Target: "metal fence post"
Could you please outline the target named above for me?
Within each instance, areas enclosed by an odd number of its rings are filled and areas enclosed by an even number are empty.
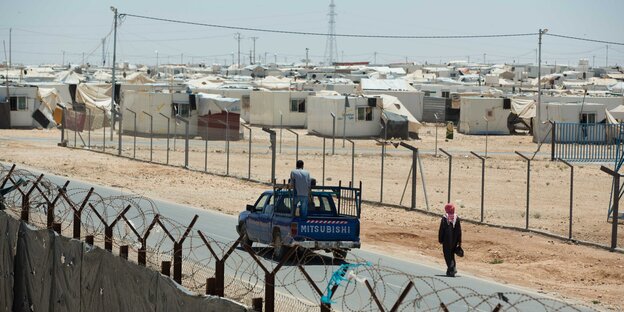
[[[549,121],[551,124],[551,161],[554,161],[555,159],[556,140],[556,123],[553,121]]]
[[[448,173],[448,180],[447,199],[447,203],[450,203],[451,201],[451,191],[452,171],[452,155],[448,152],[441,148],[439,150],[447,156],[449,160]]]
[[[274,189],[276,183],[275,179],[276,155],[276,135],[275,131],[270,129],[266,127],[261,128],[265,132],[269,133],[270,137],[271,149],[272,153],[271,170],[271,182]]]
[[[558,159],[570,168],[570,195],[569,206],[570,204],[569,211],[569,232],[568,239],[572,241],[572,236],[573,214],[573,193],[574,183],[573,185],[574,179],[574,166],[566,161],[562,159]]]
[[[205,134],[205,146],[204,165],[204,171],[207,172],[207,163],[208,145],[209,127],[209,121],[210,120],[206,119]]]
[[[354,157],[355,143],[351,139],[347,139],[347,141],[351,143],[352,147],[351,152],[351,184],[353,187],[355,186],[354,181]]]
[[[230,156],[229,158],[230,153],[229,148],[230,144],[229,143],[229,130],[228,132],[229,124],[227,123],[225,123],[219,120],[216,120],[220,123],[225,126],[226,126],[225,143],[226,157],[226,176],[229,176],[229,162]]]
[[[332,112],[330,113],[333,121],[332,122],[332,155],[335,155],[335,131],[336,115]]]
[[[106,116],[106,110],[102,108],[98,107],[97,108],[101,110],[103,115],[103,119],[102,123],[103,129],[103,152],[105,152],[105,148],[106,134],[105,120]]]
[[[137,131],[136,124],[136,118],[137,120],[136,112],[130,109],[126,108],[126,111],[133,113],[134,120],[133,129],[133,157],[135,160],[136,156],[136,135]]]
[[[481,207],[480,222],[484,222],[484,195],[485,175],[485,158],[471,151],[470,152],[471,154],[480,159],[482,164],[481,183]]]
[[[525,156],[516,150],[515,153],[527,161],[527,183],[526,200],[526,204],[525,229],[527,229],[528,231],[529,226],[529,222],[530,202],[530,175],[531,159]]]
[[[161,113],[159,113],[160,115],[166,119],[167,119],[167,133],[166,152],[166,163],[168,166],[169,162],[169,152],[170,130],[170,118],[165,115]]]
[[[411,190],[412,194],[411,195],[411,209],[415,209],[416,207],[416,194],[417,172],[417,162],[418,148],[415,147],[400,141],[400,145],[412,151],[412,167],[411,171],[413,174],[412,173]]]
[[[299,148],[299,134],[294,131],[288,128],[286,128],[286,131],[288,131],[292,133],[296,136],[296,157],[295,161],[299,160],[298,154]]]
[[[326,150],[326,139],[327,138],[323,137],[323,141],[322,162],[322,185],[325,186],[325,168]]]
[[[57,104],[56,104],[60,109],[61,107],[61,142],[57,145],[60,146],[65,147],[66,145],[65,140],[65,136],[66,116],[66,106],[63,104],[59,104],[61,103]]]
[[[85,106],[85,107],[88,112],[87,118],[88,122],[88,128],[87,126],[88,134],[88,149],[90,149],[90,144],[91,138],[90,140],[91,134],[91,130],[92,124],[91,119],[92,113],[91,115],[91,110],[90,108]]]
[[[384,174],[384,164],[386,148],[386,142],[385,139],[382,143],[381,162],[381,168],[380,187],[380,203],[384,202],[383,201],[383,194]]]
[[[74,148],[78,147],[77,146],[77,112],[74,110],[72,110],[73,117],[74,123]]]
[[[184,167],[188,169],[189,148],[189,120],[186,119],[178,115],[175,116],[176,119],[185,123],[185,163]]]
[[[614,251],[617,246],[617,240],[618,218],[619,203],[620,189],[620,179],[621,175],[619,173],[612,170],[604,166],[601,166],[600,170],[612,176],[613,176],[614,182],[613,202],[612,211],[612,237],[611,242],[610,251]]]
[[[283,115],[281,110],[280,113],[280,131],[279,150],[280,155],[282,152],[282,140],[283,122]]]
[[[252,144],[252,131],[251,127],[250,127],[243,124],[240,125],[249,130],[249,134],[248,157],[248,180],[250,180],[251,162]]]
[[[143,113],[144,114],[150,117],[150,162],[152,162],[153,158],[153,116],[150,114],[144,111],[142,111]]]

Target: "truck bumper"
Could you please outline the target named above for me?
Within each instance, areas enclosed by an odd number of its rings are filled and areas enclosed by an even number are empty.
[[[299,246],[310,249],[345,249],[360,248],[360,242],[348,241],[293,241],[290,246]]]

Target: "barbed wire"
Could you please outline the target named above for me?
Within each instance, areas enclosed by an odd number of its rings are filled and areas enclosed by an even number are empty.
[[[243,248],[238,241],[224,241],[192,228],[197,217],[187,223],[162,215],[155,203],[148,198],[136,195],[103,196],[92,189],[72,187],[71,181],[60,187],[42,175],[37,175],[27,170],[11,168],[0,165],[0,183],[10,186],[21,180],[30,181],[4,196],[5,211],[17,218],[24,218],[24,205],[28,206],[28,223],[41,228],[49,227],[51,209],[54,223],[61,223],[61,233],[75,230],[75,221],[80,220],[80,240],[93,234],[95,246],[111,240],[113,252],[123,246],[128,246],[130,259],[136,259],[143,248],[146,252],[145,266],[158,270],[162,262],[174,259],[178,242],[182,241],[181,252],[182,269],[181,284],[193,291],[203,293],[208,287],[208,281],[218,275],[217,262],[223,261],[223,292],[225,297],[250,305],[252,298],[262,297],[266,286],[266,271],[275,272],[276,311],[317,311],[326,287],[330,282],[335,271],[343,264],[363,264],[349,269],[347,280],[334,292],[332,307],[345,311],[368,311],[391,310],[389,303],[394,304],[395,311],[439,311],[442,305],[451,310],[492,310],[498,307],[502,311],[593,311],[593,307],[517,292],[498,292],[486,294],[470,286],[460,285],[457,281],[431,276],[413,275],[379,262],[370,264],[369,259],[351,253],[344,260],[303,249],[294,250],[288,261],[278,261],[272,247],[263,245]],[[116,220],[116,224],[112,229],[112,237],[107,238],[105,232]],[[80,218],[75,219],[76,211],[80,211]]]

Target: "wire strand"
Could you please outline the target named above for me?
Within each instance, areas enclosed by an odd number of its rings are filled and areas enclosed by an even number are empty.
[[[615,42],[592,39],[578,37],[563,35],[554,34],[548,33],[543,34],[545,35],[562,38],[577,40],[582,41],[592,42],[608,44],[616,45],[620,45],[624,46],[624,43]]]
[[[517,34],[498,34],[476,35],[471,35],[423,36],[401,35],[378,35],[356,34],[335,34],[336,37],[369,38],[394,39],[459,39],[482,38],[516,37],[529,36],[539,35],[536,33],[519,33]],[[159,21],[208,27],[250,31],[285,34],[319,36],[327,36],[327,33],[309,32],[292,31],[269,29],[246,27],[242,27],[222,25],[185,21],[153,17],[131,14],[120,14],[120,16],[124,16]]]

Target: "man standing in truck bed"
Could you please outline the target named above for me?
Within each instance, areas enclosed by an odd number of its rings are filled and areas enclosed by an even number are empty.
[[[297,160],[296,165],[296,169],[292,170],[290,174],[290,185],[295,191],[295,207],[299,204],[300,217],[303,219],[307,219],[307,213],[311,184],[311,180],[309,172],[303,169],[304,167],[304,162],[301,160]]]

